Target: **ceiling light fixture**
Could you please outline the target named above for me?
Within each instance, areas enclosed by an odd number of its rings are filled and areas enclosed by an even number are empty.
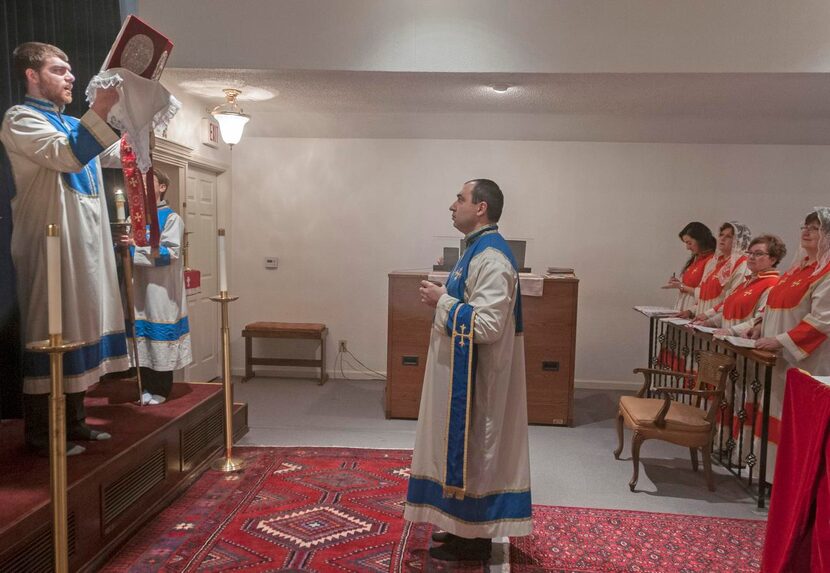
[[[510,84],[504,83],[495,83],[491,85],[491,89],[496,92],[499,93],[504,93],[508,91],[512,86]]]
[[[227,88],[223,90],[227,101],[221,105],[217,106],[211,111],[211,115],[217,120],[223,140],[228,144],[232,146],[238,143],[241,139],[245,125],[250,120],[250,116],[244,113],[237,103],[237,97],[241,94],[241,90],[233,88]]]

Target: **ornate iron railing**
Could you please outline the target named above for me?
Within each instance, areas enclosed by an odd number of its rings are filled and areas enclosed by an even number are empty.
[[[736,367],[730,373],[725,394],[719,405],[718,424],[714,437],[712,454],[715,461],[734,475],[754,494],[759,509],[764,508],[770,485],[766,477],[770,395],[772,372],[776,358],[772,353],[737,347],[704,333],[667,322],[658,317],[650,317],[649,334],[649,364],[652,368],[693,373],[696,369],[697,351],[708,350],[729,355],[735,359]],[[687,381],[666,375],[657,375],[651,386],[679,386]],[[680,401],[690,403],[692,396],[679,397]]]

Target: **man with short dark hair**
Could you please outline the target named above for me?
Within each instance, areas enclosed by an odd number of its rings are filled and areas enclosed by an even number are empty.
[[[12,202],[13,223],[12,256],[16,267],[24,343],[48,339],[45,234],[48,223],[60,225],[63,339],[85,343],[84,348],[64,354],[64,376],[68,440],[107,440],[110,435],[85,424],[84,398],[86,389],[106,373],[128,368],[123,316],[100,163],[119,166],[118,135],[105,122],[111,108],[119,100],[115,88],[99,90],[93,106],[80,120],[63,114],[63,107],[73,100],[74,77],[65,52],[52,45],[29,41],[17,47],[13,53],[15,71],[27,90],[24,102],[7,110],[0,134],[11,164],[17,193]],[[24,411],[26,444],[40,454],[48,453],[48,394],[50,389],[49,358],[44,354],[26,352],[24,359]],[[67,446],[67,456],[83,452],[85,448],[71,442]]]
[[[443,544],[429,549],[432,557],[450,561],[490,559],[492,537],[529,535],[532,529],[527,426],[527,411],[521,305],[517,264],[496,224],[501,216],[504,194],[492,180],[480,179],[466,182],[450,207],[454,226],[465,235],[466,250],[447,279],[446,287],[423,280],[420,292],[422,302],[436,309],[428,354],[404,518],[410,521],[428,522],[444,530],[433,534],[433,540]]]
[[[152,173],[157,202],[160,233],[160,246],[156,249],[149,247],[134,246],[130,248],[134,266],[134,281],[135,326],[143,390],[142,402],[153,406],[165,402],[172,390],[173,372],[192,363],[192,354],[183,270],[182,253],[184,234],[184,223],[181,217],[172,210],[164,198],[170,183],[169,177],[160,170],[153,167]]]

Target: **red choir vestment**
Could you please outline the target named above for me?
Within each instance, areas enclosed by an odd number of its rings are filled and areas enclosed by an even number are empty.
[[[707,264],[713,256],[713,252],[696,255],[692,263],[681,273],[680,280],[684,286],[696,289],[700,284],[703,278],[705,269]],[[696,303],[696,295],[691,293],[686,293],[680,292],[675,308],[682,311],[694,308]]]
[[[698,288],[695,289],[695,296],[697,300],[695,315],[703,314],[721,303],[740,283],[746,272],[746,257],[742,256],[737,260],[726,282],[721,282],[720,276],[724,268],[730,261],[730,255],[720,255],[715,258],[710,259],[704,272],[704,276]]]
[[[790,368],[799,368],[815,376],[830,376],[830,346],[826,343],[830,330],[830,280],[828,276],[830,264],[816,272],[817,262],[788,271],[768,293],[766,306],[763,313],[762,337],[775,337],[783,346],[773,371],[770,399],[770,415],[767,478],[771,479],[774,474],[774,466],[780,434],[782,405],[786,380],[786,371]]]
[[[740,335],[747,329],[736,326],[748,323],[765,304],[769,289],[777,283],[780,277],[779,271],[775,269],[770,269],[752,277],[747,277],[741,285],[726,297],[724,301],[706,313],[709,317],[710,323],[714,326],[730,330],[732,335]]]

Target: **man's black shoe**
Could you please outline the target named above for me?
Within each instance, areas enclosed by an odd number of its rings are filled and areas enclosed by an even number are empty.
[[[434,542],[441,543],[445,543],[460,539],[460,537],[446,531],[438,530],[432,533],[431,538]]]
[[[456,540],[449,541],[440,546],[430,548],[429,553],[432,558],[438,559],[444,561],[488,561],[491,557],[491,539],[481,538],[469,539],[457,537]]]

